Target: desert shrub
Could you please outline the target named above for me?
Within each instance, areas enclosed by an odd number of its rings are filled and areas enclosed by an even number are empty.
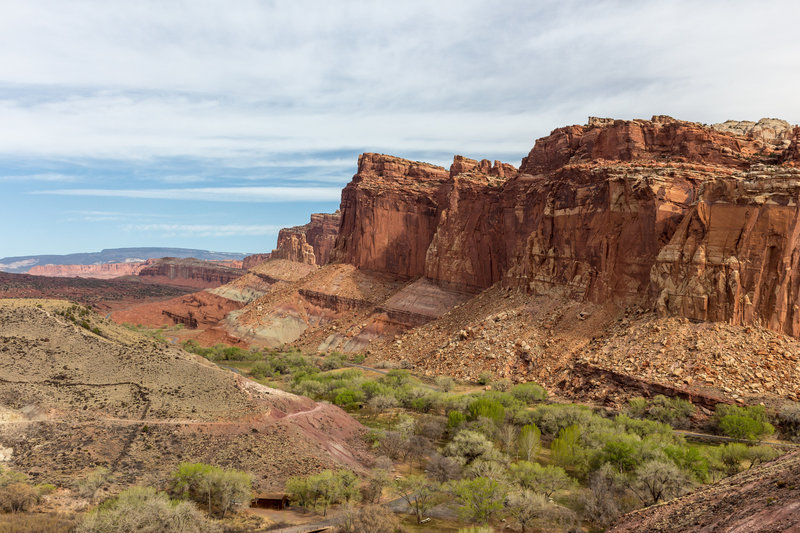
[[[394,396],[390,395],[378,395],[369,399],[367,403],[368,408],[374,412],[378,413],[398,406],[398,401]]]
[[[751,468],[760,464],[774,459],[780,455],[779,451],[772,447],[767,445],[750,446],[746,456],[750,463],[749,468]]]
[[[645,505],[652,505],[677,496],[686,491],[691,486],[691,482],[681,470],[672,462],[660,460],[652,460],[643,464],[636,470],[635,483],[636,488],[635,492]]]
[[[327,387],[321,382],[309,379],[295,384],[292,387],[292,391],[297,394],[314,399],[320,399],[327,393]]]
[[[334,396],[333,401],[334,404],[348,410],[357,409],[365,398],[361,391],[347,388],[340,388],[333,391]]]
[[[512,386],[512,381],[506,378],[502,378],[492,382],[491,385],[492,390],[500,391],[502,392],[506,392],[510,390]]]
[[[399,388],[412,382],[413,378],[407,370],[399,369],[389,370],[387,374],[380,378],[380,382],[383,383],[391,388]]]
[[[2,487],[12,483],[23,483],[27,482],[28,478],[25,474],[9,469],[4,468],[0,465],[0,487]]]
[[[388,396],[394,396],[394,393],[392,389],[384,384],[371,380],[367,380],[360,384],[361,391],[363,392],[367,400],[379,395]]]
[[[522,383],[515,386],[510,391],[513,396],[520,401],[528,405],[546,400],[547,398],[547,391],[542,387],[536,383],[532,382]]]
[[[366,358],[367,357],[363,354],[358,353],[360,354],[355,354],[351,355],[350,360],[353,364],[362,364]]]
[[[462,468],[453,458],[444,456],[438,453],[433,453],[427,464],[426,473],[435,481],[442,483],[460,478]]]
[[[564,468],[572,468],[579,475],[584,474],[588,464],[588,451],[581,445],[581,428],[577,425],[572,425],[560,430],[558,436],[551,442],[551,453],[555,461]]]
[[[484,396],[479,396],[468,405],[469,420],[474,420],[480,417],[485,417],[493,421],[498,424],[502,423],[505,419],[505,409],[503,405],[497,401]]]
[[[320,367],[323,371],[327,371],[342,368],[344,365],[344,358],[340,355],[333,354],[321,359]]]
[[[763,406],[754,406],[740,407],[721,404],[717,406],[715,414],[716,423],[720,432],[730,437],[753,440],[759,440],[765,436],[770,435],[774,432],[774,428],[767,420],[767,416]]]
[[[14,482],[0,488],[0,507],[3,512],[21,512],[28,511],[39,502],[39,494],[35,487],[27,483],[18,482]]]
[[[213,514],[215,507],[218,514],[223,517],[236,506],[250,501],[252,494],[252,479],[250,475],[242,471],[231,469],[226,469],[203,463],[181,463],[178,468],[172,475],[170,486],[170,492],[173,496],[183,499],[189,499],[207,506],[209,514]]]
[[[343,524],[338,531],[342,533],[395,533],[401,531],[400,522],[396,515],[390,510],[384,506],[378,505],[368,505],[355,512],[353,517],[348,524]]]
[[[491,372],[487,371],[482,371],[479,375],[478,380],[477,378],[477,383],[481,385],[487,385],[491,382],[493,378],[493,374]]]
[[[440,388],[444,392],[450,392],[455,385],[455,381],[452,377],[448,376],[437,376],[435,379],[436,386]]]
[[[405,459],[408,453],[408,444],[409,440],[407,435],[400,431],[396,431],[386,431],[381,437],[378,444],[378,449],[380,453],[394,460],[398,460]]]
[[[98,491],[107,483],[110,473],[108,469],[104,467],[99,467],[86,476],[78,479],[74,482],[79,495],[84,498],[94,499]]]
[[[628,480],[607,463],[591,474],[589,478],[588,491],[583,494],[581,503],[584,518],[597,529],[603,530],[622,513],[629,511],[631,507],[627,504],[626,497]]]
[[[684,426],[694,411],[693,404],[685,400],[678,398],[669,398],[663,395],[657,395],[649,400],[640,397],[629,400],[627,412],[635,418],[644,418],[676,426]]]
[[[437,482],[430,480],[425,476],[420,474],[412,474],[408,476],[396,479],[392,484],[392,489],[395,494],[403,499],[408,505],[415,515],[418,524],[424,519],[428,510],[437,503],[440,493],[441,487]]]
[[[149,487],[133,487],[121,493],[115,498],[106,502],[94,511],[88,514],[77,529],[77,533],[105,533],[113,531],[122,531],[142,533],[159,533],[167,531],[178,533],[195,533],[216,531],[218,529],[208,522],[191,502],[171,501],[167,495]]]
[[[67,514],[58,514],[52,513],[48,514],[38,513],[23,513],[21,514],[11,514],[0,516],[0,533],[71,533],[75,531],[77,522],[74,516]]]
[[[672,427],[665,423],[652,420],[641,420],[622,414],[614,417],[614,423],[617,427],[617,429],[623,432],[637,435],[642,438],[652,435],[659,435],[669,441],[674,439]]]
[[[263,379],[274,374],[274,370],[271,365],[264,361],[258,361],[253,364],[249,373],[251,376],[257,379]]]
[[[459,411],[449,411],[447,417],[447,430],[454,430],[459,428],[466,423],[466,415]]]
[[[592,459],[593,466],[596,468],[605,463],[609,463],[621,472],[628,472],[633,470],[640,462],[642,458],[641,447],[641,441],[634,435],[622,433],[616,434],[610,439],[606,441],[602,448],[596,451]]]
[[[709,459],[701,452],[699,447],[687,445],[670,445],[663,448],[663,453],[680,468],[694,477],[697,481],[705,483],[709,478]]]
[[[800,441],[800,403],[794,402],[790,402],[783,405],[779,410],[776,415],[778,422],[780,425],[782,434],[787,438],[794,441]]]
[[[602,425],[608,425],[609,421],[594,414],[590,408],[584,406],[572,404],[554,404],[552,405],[538,405],[531,412],[526,423],[535,423],[540,429],[543,434],[549,436],[555,436],[560,430],[573,425],[576,425],[588,431],[595,427]]]
[[[426,437],[433,441],[441,439],[445,432],[445,418],[438,416],[428,416],[430,417],[421,418],[416,421],[415,428],[415,433]]]
[[[742,470],[744,466],[743,463],[749,460],[749,450],[748,446],[742,443],[728,443],[718,447],[719,458],[724,466],[726,473],[730,475],[734,474]]]
[[[519,455],[528,461],[531,461],[536,455],[541,447],[541,432],[535,424],[526,424],[520,429],[520,433],[518,441]]]

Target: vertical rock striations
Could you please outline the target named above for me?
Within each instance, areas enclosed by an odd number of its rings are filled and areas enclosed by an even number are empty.
[[[372,153],[360,156],[358,172],[343,192],[341,231],[332,254],[333,261],[404,278],[424,278],[443,285],[473,289],[488,287],[498,282],[536,292],[554,291],[581,300],[653,306],[663,313],[705,320],[724,320],[739,324],[763,323],[776,330],[800,336],[800,256],[797,200],[800,192],[798,145],[799,129],[775,118],[752,122],[728,122],[710,126],[655,115],[651,120],[590,119],[587,125],[560,128],[538,141],[517,171],[512,165],[457,157],[449,169]]]

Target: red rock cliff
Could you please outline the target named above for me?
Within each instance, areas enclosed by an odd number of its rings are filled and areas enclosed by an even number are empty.
[[[242,269],[190,258],[186,259],[171,258],[149,259],[143,268],[137,274],[145,280],[161,283],[201,288],[211,288],[220,286],[236,279],[245,273]],[[241,267],[238,263],[235,267]]]
[[[593,302],[633,302],[656,306],[665,313],[740,323],[764,322],[774,329],[800,334],[798,306],[800,225],[796,224],[797,176],[791,167],[797,159],[798,132],[783,122],[769,119],[753,123],[728,122],[714,127],[657,116],[650,120],[591,119],[587,125],[560,128],[537,142],[517,172],[511,165],[456,157],[449,172],[442,168],[383,155],[363,154],[352,182],[343,190],[341,231],[333,255],[334,260],[403,277],[421,277],[462,286],[487,287],[499,281],[538,292],[553,290]]]
[[[267,254],[256,254],[249,256],[244,259],[242,268],[247,270],[265,261],[273,259],[282,259],[314,265],[324,265],[328,263],[338,235],[341,218],[340,210],[332,214],[311,214],[310,222],[305,225],[281,229],[278,236],[276,249]]]
[[[449,172],[441,167],[380,154],[366,153],[359,157],[358,172],[342,193],[341,209],[342,217],[339,236],[332,257],[334,261],[349,263],[364,269],[384,272],[404,277],[418,277],[425,273],[426,253],[437,227],[437,214],[436,193],[440,185],[449,180]]]

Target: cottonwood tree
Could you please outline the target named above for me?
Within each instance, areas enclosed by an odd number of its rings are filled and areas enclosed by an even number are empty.
[[[545,516],[549,503],[544,495],[525,489],[525,490],[514,492],[506,499],[506,512],[515,519],[524,533],[530,528],[540,523]]]
[[[427,479],[424,475],[416,474],[395,480],[392,486],[394,492],[400,497],[404,499],[414,512],[418,523],[422,521],[426,512],[434,505],[438,498],[441,489],[438,483]]]
[[[473,479],[454,482],[450,485],[452,491],[462,504],[458,509],[459,513],[464,519],[479,523],[485,524],[495,515],[504,508],[504,502],[506,494],[506,490],[504,486],[496,481],[483,477],[478,477]]]
[[[510,466],[512,477],[516,483],[520,485],[523,489],[527,489],[541,494],[550,499],[555,492],[569,489],[575,485],[575,481],[567,475],[563,468],[553,465],[548,465],[544,466],[538,463],[533,463],[526,461],[520,461]]]
[[[520,434],[518,441],[520,455],[528,461],[532,461],[541,447],[541,432],[535,424],[528,424],[521,427]]]
[[[431,478],[441,483],[460,478],[461,466],[453,459],[449,457],[445,457],[438,453],[434,453],[428,462],[426,471]]]
[[[686,475],[672,462],[660,460],[650,460],[637,469],[635,480],[630,486],[645,505],[654,505],[660,501],[674,497],[682,493],[690,483]]]

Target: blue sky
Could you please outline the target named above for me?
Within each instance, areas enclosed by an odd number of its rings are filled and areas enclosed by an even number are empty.
[[[588,115],[635,119],[661,114],[702,122],[776,117],[800,123],[800,40],[798,3],[721,1],[695,2],[513,1],[210,1],[134,2],[5,0],[0,25],[0,188],[2,194],[0,256],[79,252],[127,246],[176,246],[236,252],[269,252],[281,227],[304,223],[311,212],[332,211],[338,206],[339,192],[355,171],[358,153],[372,151],[448,165],[454,153],[518,164],[536,139],[565,124],[584,123]]]

